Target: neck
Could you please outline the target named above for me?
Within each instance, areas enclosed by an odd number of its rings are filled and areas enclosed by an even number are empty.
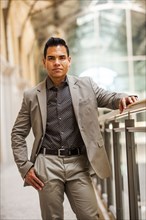
[[[55,78],[50,78],[55,86],[57,87],[58,86],[64,81],[66,77],[62,77],[64,78],[57,78],[53,79]]]

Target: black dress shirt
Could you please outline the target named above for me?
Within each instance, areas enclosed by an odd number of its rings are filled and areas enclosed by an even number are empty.
[[[50,78],[48,77],[46,82],[47,92],[47,114],[46,131],[42,146],[49,149],[58,149],[62,148],[63,149],[67,148],[72,149],[80,147],[83,151],[84,146],[84,142],[83,141],[78,127],[73,108],[72,103],[71,95],[70,92],[67,78],[63,81],[59,87],[55,87]]]

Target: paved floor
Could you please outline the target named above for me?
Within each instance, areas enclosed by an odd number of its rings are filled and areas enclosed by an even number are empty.
[[[14,165],[3,168],[1,168],[1,183],[0,187],[1,191],[0,195],[1,197],[0,212],[0,219],[3,220],[41,220],[41,219],[38,196],[37,191],[31,187],[23,187],[23,181],[20,176],[15,165]],[[65,196],[64,206],[64,210],[65,220],[76,220],[76,218],[70,207],[70,206],[66,197]]]

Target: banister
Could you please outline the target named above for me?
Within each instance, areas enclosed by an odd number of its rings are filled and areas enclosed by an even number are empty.
[[[114,110],[106,114],[99,116],[100,128],[103,135],[105,146],[107,153],[112,169],[112,175],[109,179],[101,181],[101,193],[107,193],[108,198],[107,203],[107,209],[110,213],[109,218],[112,215],[113,219],[120,219],[118,220],[127,219],[141,219],[141,215],[143,215],[142,204],[145,201],[141,194],[143,188],[143,182],[146,183],[142,176],[144,171],[139,171],[140,168],[142,170],[145,165],[145,159],[143,159],[143,153],[145,150],[144,136],[144,132],[146,132],[146,120],[144,119],[146,110],[146,99],[135,102],[127,106],[127,108],[120,114],[120,110]],[[113,214],[111,210],[111,206],[114,207],[115,216],[111,214]],[[136,112],[139,115],[135,115]],[[123,190],[124,192],[124,198],[123,195]]]
[[[99,115],[99,120],[100,124],[104,123],[105,122],[110,121],[116,118],[120,118],[126,116],[124,115],[128,115],[132,113],[139,112],[145,110],[146,110],[146,99],[144,99],[139,101],[138,101],[132,104],[128,105],[126,109],[121,113],[119,112],[119,108],[118,110],[114,110],[106,114],[104,114],[100,116]]]

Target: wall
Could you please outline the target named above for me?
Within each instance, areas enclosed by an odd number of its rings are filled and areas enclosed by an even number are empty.
[[[1,1],[0,7],[1,23],[0,58],[1,65],[0,72],[1,77],[0,78],[1,90],[0,95],[1,111],[0,120],[1,130],[0,149],[1,153],[0,162],[3,164],[7,164],[12,163],[13,159],[11,148],[11,130],[21,105],[24,90],[28,89],[36,84],[38,80],[38,70],[36,65],[38,57],[38,52],[39,52],[34,32],[28,13],[29,13],[28,9],[24,6],[22,1]]]

